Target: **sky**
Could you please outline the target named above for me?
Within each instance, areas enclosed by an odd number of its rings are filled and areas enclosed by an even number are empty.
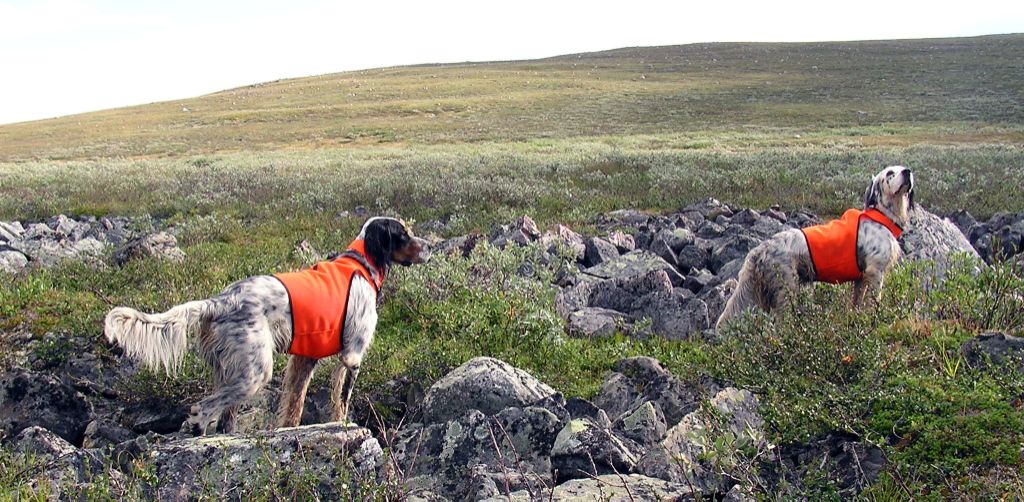
[[[31,120],[144,103],[186,98],[259,82],[359,69],[409,64],[526,59],[626,47],[725,41],[810,41],[945,37],[1024,32],[1024,1],[943,1],[857,0],[852,2],[708,0],[590,2],[517,0],[507,2],[424,0],[415,1],[231,0],[0,0],[0,124]]]

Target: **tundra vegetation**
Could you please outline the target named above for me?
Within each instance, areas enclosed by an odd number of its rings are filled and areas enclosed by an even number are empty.
[[[141,225],[175,226],[186,257],[181,264],[146,258],[115,267],[76,262],[30,270],[0,282],[0,373],[25,361],[18,348],[33,339],[35,369],[59,368],[72,355],[87,351],[115,361],[100,332],[103,315],[115,303],[153,312],[215,293],[236,279],[304,266],[291,250],[301,239],[324,251],[342,249],[360,228],[362,212],[401,216],[438,239],[490,229],[529,213],[543,228],[559,222],[588,235],[600,213],[626,208],[665,213],[712,196],[737,207],[803,209],[828,217],[859,204],[867,180],[882,165],[901,164],[915,169],[918,202],[939,215],[966,208],[976,217],[1024,212],[1024,35],[968,39],[798,44],[701,44],[679,47],[635,48],[530,61],[387,68],[278,81],[182,100],[0,127],[0,220],[40,221],[57,214],[130,216]],[[1024,278],[1018,264],[998,262],[978,273],[965,263],[939,287],[925,289],[913,267],[903,267],[890,277],[877,310],[849,311],[847,287],[817,287],[780,318],[752,315],[715,340],[614,337],[572,338],[555,310],[552,280],[568,262],[534,260],[535,247],[496,249],[484,243],[468,257],[438,256],[427,266],[398,270],[388,282],[375,344],[361,370],[355,418],[360,424],[398,423],[404,410],[389,408],[386,383],[400,378],[423,388],[474,356],[492,356],[527,371],[567,396],[592,397],[617,360],[637,354],[656,358],[679,378],[695,382],[705,375],[757,393],[771,443],[798,443],[831,431],[846,431],[881,447],[888,462],[879,480],[859,495],[866,499],[1024,499],[1024,365],[970,367],[959,350],[962,344],[987,330],[1018,334],[1024,329]],[[208,370],[191,355],[180,375],[146,372],[116,383],[122,397],[178,406],[210,391]],[[0,448],[0,500],[47,498],[35,477],[42,470],[35,459]],[[265,472],[246,488],[256,496],[308,498],[315,489],[298,473]],[[153,473],[141,462],[128,480],[98,476],[85,498],[142,497]],[[829,479],[805,483],[812,498],[838,496]],[[737,447],[720,458],[731,464],[753,462]],[[391,498],[401,489],[382,482],[379,493],[359,496]],[[330,375],[331,362],[318,369],[313,386],[323,386]],[[523,262],[534,264],[529,278],[520,273]],[[220,497],[198,489],[197,498]]]

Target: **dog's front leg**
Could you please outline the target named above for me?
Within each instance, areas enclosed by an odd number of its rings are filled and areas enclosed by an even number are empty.
[[[854,310],[859,309],[863,303],[865,296],[865,282],[862,278],[862,280],[858,280],[853,283],[852,292],[851,305]]]
[[[307,389],[317,361],[315,359],[294,355],[290,355],[285,374],[280,399],[278,419],[280,427],[294,427],[299,425],[301,418]]]
[[[863,306],[866,300],[871,300],[876,307],[880,302],[884,275],[883,272],[869,267],[864,273],[862,279],[855,284],[855,297],[858,295],[857,290],[857,284],[860,284],[859,299],[858,305]]]

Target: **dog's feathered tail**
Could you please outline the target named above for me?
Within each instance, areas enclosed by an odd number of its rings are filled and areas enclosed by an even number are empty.
[[[216,309],[217,301],[212,299],[189,302],[175,307],[164,313],[148,314],[126,307],[116,307],[107,314],[104,323],[104,332],[109,342],[119,344],[130,357],[140,360],[151,369],[156,370],[162,367],[169,374],[175,374],[180,367],[187,348],[188,335],[210,318]]]

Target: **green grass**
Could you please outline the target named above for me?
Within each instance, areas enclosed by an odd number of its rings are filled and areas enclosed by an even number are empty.
[[[1024,211],[1024,96],[1023,35],[968,39],[816,44],[720,44],[628,49],[539,61],[391,68],[282,81],[185,100],[0,127],[0,219],[38,220],[54,215],[148,214],[182,229],[178,239],[188,256],[181,265],[143,259],[120,268],[95,269],[75,263],[0,282],[0,366],[12,364],[8,335],[58,333],[34,349],[45,370],[86,349],[110,357],[101,335],[101,319],[113,303],[158,312],[185,301],[210,296],[239,278],[299,267],[288,257],[295,242],[306,238],[320,251],[340,250],[355,234],[362,220],[343,214],[357,206],[418,221],[450,219],[443,236],[488,230],[525,212],[544,226],[558,222],[589,232],[597,213],[625,208],[668,212],[710,196],[743,207],[807,208],[827,217],[859,204],[867,179],[883,165],[904,164],[916,170],[919,201],[937,213],[966,208],[980,218],[1001,211]],[[924,292],[909,269],[891,276],[878,312],[848,312],[846,288],[820,287],[784,318],[750,317],[723,343],[568,338],[554,310],[550,278],[564,262],[541,267],[532,248],[501,253],[484,246],[469,260],[438,257],[428,266],[397,270],[388,282],[377,339],[361,374],[358,393],[376,400],[389,420],[399,411],[385,408],[384,382],[402,376],[423,387],[472,356],[495,356],[527,370],[567,395],[592,396],[617,359],[635,355],[653,355],[684,380],[710,375],[758,392],[772,442],[802,441],[830,430],[849,431],[882,446],[891,465],[866,499],[1024,497],[1022,466],[1024,377],[1011,371],[969,369],[958,355],[960,343],[987,329],[1022,330],[1022,278],[1007,268],[953,275],[942,289]],[[123,395],[177,406],[198,399],[210,386],[207,371],[193,357],[178,378],[146,372],[118,386]],[[0,499],[17,497],[25,481],[0,468]],[[833,488],[822,478],[808,497],[824,497]],[[535,262],[533,279],[517,275],[523,262]],[[321,385],[330,368],[323,367],[314,382]]]
[[[269,82],[198,97],[0,127],[0,161],[108,157],[172,157],[240,151],[323,148],[359,149],[372,144],[444,144],[582,137],[768,130],[786,130],[789,144],[815,143],[815,130],[862,129],[858,140],[868,145],[963,142],[1021,143],[1024,138],[1019,127],[1024,117],[1024,68],[1018,55],[1024,50],[1022,34],[976,38],[785,44],[725,43],[624,49],[530,61],[383,68]],[[916,134],[896,139],[884,129],[915,130]]]

